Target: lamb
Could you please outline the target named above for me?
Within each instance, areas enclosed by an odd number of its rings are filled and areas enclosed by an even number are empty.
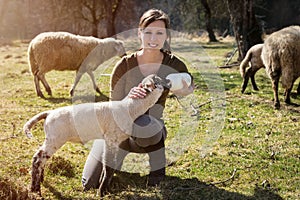
[[[51,89],[45,78],[46,73],[52,70],[57,70],[61,71],[68,70],[76,70],[76,77],[73,85],[70,91],[70,95],[73,96],[75,88],[84,73],[87,72],[93,83],[93,88],[101,95],[100,89],[97,87],[93,73],[97,68],[101,64],[107,60],[117,55],[121,57],[126,53],[122,41],[111,38],[100,39],[93,37],[75,35],[67,32],[45,32],[36,36],[30,43],[28,49],[28,62],[32,73],[34,77],[34,81],[37,95],[43,98],[45,98],[41,90],[39,82],[41,81],[49,95],[53,95]]]
[[[287,104],[291,104],[290,95],[293,85],[295,81],[300,75],[300,26],[289,26],[271,34],[265,41],[264,44],[261,57],[266,68],[267,73],[271,79],[274,96],[274,109],[280,109],[280,104],[278,96],[278,85],[280,77],[282,85],[285,90],[284,96],[284,100]],[[300,87],[298,87],[298,93],[300,93]]]
[[[99,190],[101,196],[108,190],[114,171],[116,165],[117,167],[116,158],[117,153],[120,149],[118,147],[123,141],[129,138],[132,130],[132,124],[137,117],[143,114],[151,107],[155,104],[161,95],[164,89],[165,79],[164,80],[155,75],[149,75],[142,82],[143,87],[149,92],[144,99],[133,99],[127,96],[123,100],[97,103],[87,103],[63,107],[53,110],[41,112],[33,117],[25,123],[23,130],[28,137],[33,137],[29,130],[40,120],[45,119],[44,125],[45,139],[43,144],[33,156],[32,169],[31,191],[41,195],[40,184],[43,180],[43,173],[46,162],[56,151],[68,141],[85,143],[90,140],[97,139],[104,139],[106,143],[105,151],[105,155],[103,159],[103,166],[111,166],[103,169],[101,177],[99,181],[100,185]]]
[[[243,79],[242,87],[241,91],[243,94],[247,86],[249,79],[250,77],[251,79],[252,86],[254,90],[258,90],[258,88],[255,81],[255,75],[258,70],[265,67],[264,66],[261,57],[262,47],[263,49],[263,44],[257,44],[253,46],[252,46],[247,52],[245,57],[241,63],[240,66],[240,73]],[[246,69],[249,63],[250,63],[250,67],[246,70]]]

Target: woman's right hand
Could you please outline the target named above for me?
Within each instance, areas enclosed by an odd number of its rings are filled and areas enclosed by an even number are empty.
[[[128,95],[131,98],[136,99],[140,99],[145,98],[146,94],[147,96],[147,91],[143,88],[141,82],[137,87],[133,87],[130,91]]]

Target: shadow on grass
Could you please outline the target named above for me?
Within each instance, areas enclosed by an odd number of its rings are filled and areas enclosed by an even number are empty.
[[[167,176],[164,181],[162,181],[160,185],[156,187],[147,187],[148,176],[141,176],[137,173],[132,173],[120,172],[113,178],[113,182],[111,186],[111,192],[102,198],[105,199],[128,199],[151,200],[163,199],[164,200],[196,200],[209,200],[213,199],[222,200],[280,200],[284,199],[278,195],[274,190],[267,188],[256,186],[253,196],[249,196],[236,192],[231,192],[213,185],[202,182],[195,178],[187,179],[183,179],[172,176]],[[83,199],[81,198],[77,198],[69,195],[65,195],[63,191],[58,190],[48,182],[44,180],[43,185],[58,199],[66,200],[77,199]],[[93,189],[89,192],[93,192],[97,193],[97,189]],[[88,199],[99,199],[99,195],[98,197]]]
[[[177,177],[167,177],[166,181],[160,186],[163,195],[163,199],[179,199],[177,200],[183,199],[187,200],[198,199],[204,199],[202,200],[213,199],[223,200],[227,199],[244,200],[255,200],[264,199],[281,200],[282,198],[277,194],[270,190],[262,188],[256,187],[253,196],[247,196],[243,194],[235,192],[231,192],[213,185],[202,182],[195,178],[189,179],[181,179]]]
[[[159,192],[151,192],[147,186],[147,176],[141,176],[135,173],[134,174],[130,173],[122,172],[115,177],[113,186],[112,193],[119,193],[122,195],[118,196],[122,199],[135,199],[152,200],[156,199],[173,200],[173,199],[180,200],[192,200],[197,199],[201,200],[216,199],[221,200],[225,199],[246,200],[257,200],[261,199],[268,200],[281,200],[284,199],[270,189],[256,187],[253,196],[248,196],[235,192],[231,192],[213,185],[202,182],[195,178],[189,179],[182,179],[177,177],[171,176],[167,176],[165,180],[156,188]],[[134,191],[128,191],[127,192],[128,188],[135,188]]]

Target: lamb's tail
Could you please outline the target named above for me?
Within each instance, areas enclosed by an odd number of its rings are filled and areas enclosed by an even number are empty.
[[[252,58],[252,52],[250,51],[249,50],[246,54],[245,58],[243,59],[240,65],[240,73],[243,78],[244,78],[245,74],[245,71],[251,58]]]
[[[23,125],[23,130],[25,134],[26,134],[28,138],[32,138],[33,136],[30,131],[30,130],[34,125],[35,124],[39,121],[43,119],[47,119],[45,118],[49,115],[49,111],[44,111],[46,112],[42,112],[36,115],[26,122],[24,126]]]

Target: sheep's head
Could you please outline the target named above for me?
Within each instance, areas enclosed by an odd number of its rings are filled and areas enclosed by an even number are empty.
[[[142,83],[143,87],[146,91],[151,92],[156,88],[162,89],[165,88],[170,88],[170,81],[166,79],[163,79],[156,75],[156,74],[152,74],[143,79]]]
[[[125,50],[123,41],[120,40],[116,40],[116,43],[115,48],[117,51],[118,52],[118,56],[122,57],[127,55]]]

